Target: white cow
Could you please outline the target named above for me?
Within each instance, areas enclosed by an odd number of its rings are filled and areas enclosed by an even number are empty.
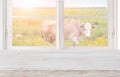
[[[80,23],[79,21],[75,20],[68,20],[64,22],[64,26],[65,24],[64,29],[64,36],[65,40],[71,40],[72,41],[74,46],[78,46],[79,45],[79,41],[85,36],[88,38],[92,37],[91,36],[91,29],[95,28],[96,27],[90,24],[91,23],[87,23],[83,24],[85,23]],[[56,22],[52,20],[48,20],[50,21],[44,21],[41,25],[41,30],[42,38],[51,43],[53,43],[55,41],[56,35]]]

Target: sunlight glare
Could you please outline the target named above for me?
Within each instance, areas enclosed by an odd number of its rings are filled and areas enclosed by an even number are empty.
[[[26,8],[27,9],[32,8],[39,3],[36,2],[38,1],[36,0],[18,0],[20,1],[17,0],[13,0],[13,6],[15,7]]]
[[[24,2],[24,4],[22,5],[24,8],[28,8],[28,9],[33,7],[34,3],[34,0],[23,0]]]

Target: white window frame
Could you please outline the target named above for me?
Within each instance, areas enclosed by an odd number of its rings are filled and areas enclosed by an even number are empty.
[[[12,44],[12,34],[11,36],[12,32],[12,28],[11,30],[12,26],[11,22],[12,20],[12,16],[11,12],[12,14],[11,10],[12,11],[11,2],[12,2],[11,0],[7,0],[7,8],[6,6],[7,10],[7,19],[6,23],[7,27],[6,26],[5,32],[6,32],[9,34],[5,36],[8,36],[6,37],[7,39],[6,49],[10,49],[10,50],[14,49],[16,50],[20,49],[18,50],[32,50],[30,49],[37,50],[35,49],[40,50],[62,50],[60,49],[65,50],[86,50],[86,49],[90,50],[107,49],[107,50],[110,49],[116,49],[116,40],[115,42],[116,38],[115,36],[116,34],[116,22],[115,18],[116,20],[115,14],[116,10],[115,12],[115,6],[116,0],[108,0],[108,13],[109,11],[108,18],[108,32],[109,30],[108,34],[109,46],[105,47],[65,47],[64,49],[64,31],[63,33],[64,27],[64,8],[63,4],[64,6],[63,0],[57,0],[56,2],[57,6],[56,4],[57,10],[56,8],[57,12],[56,20],[57,22],[57,30],[56,34],[57,32],[56,36],[57,34],[56,39],[57,39],[56,43],[56,47],[37,47],[33,46],[35,47],[31,46],[30,47],[28,46],[18,46],[14,47],[9,44]],[[112,26],[109,25],[113,24],[112,25]],[[114,16],[111,16],[112,15]]]
[[[0,50],[4,49],[3,48],[3,21],[4,23],[3,14],[3,8],[4,10],[3,4],[3,0],[0,0]]]

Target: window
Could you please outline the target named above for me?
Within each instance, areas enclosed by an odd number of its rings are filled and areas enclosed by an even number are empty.
[[[8,35],[7,39],[8,39],[7,43],[7,47],[10,49],[19,49],[17,48],[24,49],[32,48],[45,49],[51,48],[54,49],[69,49],[73,48],[78,49],[89,49],[87,48],[94,49],[113,49],[114,45],[114,38],[113,34],[114,28],[113,16],[110,15],[113,15],[113,0],[64,0],[37,0],[9,0],[11,1],[7,1],[7,27]]]
[[[111,7],[110,8],[112,1],[113,0],[91,0],[93,1],[89,0],[65,0],[64,3],[64,23],[65,37],[64,43],[65,47],[72,47],[77,45],[77,47],[95,47],[93,48],[107,47],[107,46],[112,48],[113,41],[114,40],[110,38],[114,36],[110,35],[112,34],[112,30],[113,26],[108,23],[112,22],[112,18],[109,16]],[[74,25],[76,25],[75,26],[71,26]],[[67,27],[68,26],[70,27]],[[76,29],[75,27],[76,26]],[[74,28],[74,31],[73,29]]]
[[[9,37],[10,37],[8,42],[9,44],[9,48],[26,47],[47,47],[45,48],[51,47],[51,48],[56,46],[56,43],[51,41],[49,42],[46,40],[53,39],[55,42],[56,38],[54,38],[56,37],[52,38],[49,32],[47,30],[50,28],[44,27],[47,25],[48,21],[54,21],[56,26],[56,2],[53,0],[52,1],[46,0],[47,1],[41,0],[30,0],[32,1],[26,0],[12,0],[7,2],[10,4],[8,6],[12,7],[10,8],[8,7],[10,12],[8,13],[11,15],[7,16],[10,18],[8,18],[10,22],[8,23],[8,27],[10,34],[9,32]],[[56,36],[56,30],[54,27],[52,30],[55,32],[54,36],[55,34]],[[42,29],[45,31],[46,29],[46,32],[44,32],[44,36],[43,34],[42,31],[43,33]],[[52,23],[51,24],[52,26]]]

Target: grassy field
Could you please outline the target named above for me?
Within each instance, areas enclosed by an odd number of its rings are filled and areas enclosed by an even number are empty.
[[[48,19],[42,18],[44,19],[38,18],[13,18],[13,28],[12,26],[13,32],[13,37],[12,42],[13,40],[13,46],[55,46],[55,43],[53,44],[50,43],[41,38],[41,34],[40,27],[41,23],[45,20],[56,20],[54,19],[50,19],[46,18]],[[81,18],[77,19],[74,20],[80,20],[78,21],[86,23],[88,22],[96,25],[96,29],[92,30],[92,39],[90,40],[85,39],[87,38],[82,38],[84,39],[80,41],[80,46],[107,46],[108,43],[107,34],[108,36],[107,32],[108,34],[107,25],[107,18]],[[105,8],[84,8],[76,9],[72,9],[68,8],[70,9],[65,9],[65,15],[68,16],[73,16],[77,15],[82,16],[106,16],[107,14],[107,9]],[[41,8],[30,9],[26,9],[14,8],[13,11],[13,16],[44,16],[48,15],[53,16],[56,14],[55,8],[48,8],[50,9],[46,8],[40,9]],[[69,40],[65,40],[65,46],[73,46],[72,43],[73,42]],[[22,35],[22,37],[17,37],[17,35]],[[72,17],[71,19],[73,19]]]

